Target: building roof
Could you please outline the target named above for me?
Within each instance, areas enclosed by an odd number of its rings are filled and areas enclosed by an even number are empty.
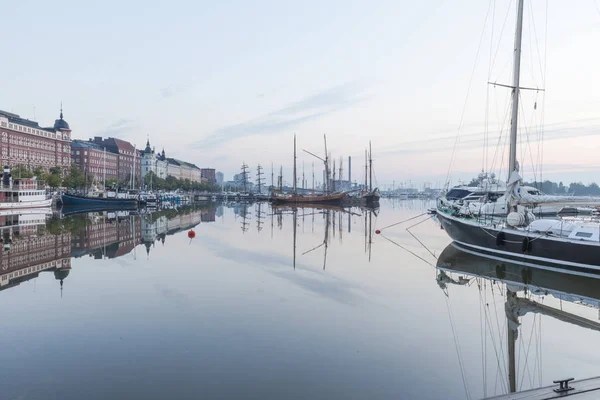
[[[141,152],[144,153],[145,153],[149,154],[154,152],[150,146],[149,140],[148,138],[145,149]]]
[[[62,106],[61,107],[60,118],[56,120],[55,119],[54,130],[70,130],[69,124],[63,119],[63,115]]]
[[[19,115],[1,110],[0,111],[0,115],[5,116],[10,122],[26,126],[37,129],[53,132],[56,131],[52,128],[45,128],[39,126],[38,122],[29,120],[21,117]]]
[[[168,163],[171,164],[175,165],[188,167],[194,169],[200,170],[201,169],[194,164],[190,163],[180,160],[173,158],[167,158]]]
[[[95,143],[87,141],[79,140],[72,140],[71,144],[71,148],[80,148],[91,149],[101,151],[105,150],[104,149],[103,147]]]
[[[95,138],[88,141],[95,143],[99,145],[106,146],[107,150],[116,151],[121,150],[133,153],[135,148],[131,143],[120,139],[110,137],[103,140],[101,137],[93,137]]]

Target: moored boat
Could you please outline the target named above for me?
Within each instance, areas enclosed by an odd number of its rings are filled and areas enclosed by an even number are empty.
[[[52,198],[46,193],[45,189],[40,189],[36,178],[20,178],[12,179],[9,167],[5,165],[0,190],[0,210],[7,210],[31,208],[46,208],[52,206]]]
[[[63,193],[61,196],[62,202],[64,206],[104,206],[113,208],[116,207],[137,207],[138,203],[138,200],[134,198],[127,198],[109,197],[104,193],[101,192],[96,195],[79,195],[67,193]]]

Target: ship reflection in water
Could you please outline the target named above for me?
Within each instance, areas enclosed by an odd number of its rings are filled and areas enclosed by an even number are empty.
[[[155,242],[165,243],[165,238],[178,232],[190,229],[202,222],[215,222],[216,208],[201,208],[185,207],[178,210],[168,210],[142,215],[129,211],[100,211],[75,213],[66,216],[54,215],[47,210],[30,210],[23,212],[16,211],[0,216],[0,240],[2,244],[0,251],[1,272],[0,277],[0,290],[11,288],[31,279],[37,278],[41,272],[52,272],[59,282],[62,291],[63,284],[71,269],[71,259],[87,256],[97,259],[111,259],[121,257],[132,252],[139,244],[144,244],[148,255]]]
[[[352,226],[352,217],[359,217],[365,221],[365,251],[370,255],[372,239],[372,220],[378,209],[358,208],[345,208],[325,205],[281,206],[271,206],[263,203],[234,203],[200,208],[186,207],[175,210],[165,210],[142,214],[131,211],[99,211],[72,213],[68,215],[53,215],[49,212],[33,210],[25,214],[16,213],[0,217],[0,231],[3,246],[0,253],[2,272],[0,276],[0,290],[15,286],[25,281],[35,278],[43,271],[52,272],[62,286],[71,269],[71,258],[90,257],[98,260],[119,258],[134,251],[138,245],[144,245],[147,256],[158,241],[164,245],[167,236],[191,229],[202,223],[215,222],[217,216],[223,216],[223,208],[230,208],[241,221],[241,231],[245,232],[249,229],[251,218],[255,216],[257,233],[263,231],[266,219],[270,220],[270,234],[272,238],[274,229],[282,230],[284,225],[284,215],[289,214],[293,225],[293,255],[292,268],[296,267],[297,230],[299,225],[303,232],[310,225],[311,232],[315,232],[315,218],[321,218],[324,223],[322,242],[306,251],[302,255],[323,249],[323,269],[325,269],[329,242],[337,236],[341,242],[345,228],[350,234]]]
[[[463,248],[458,243],[452,243],[445,248],[438,258],[437,283],[449,299],[457,294],[451,294],[451,286],[474,286],[479,292],[480,306],[481,364],[480,369],[483,373],[483,396],[511,393],[533,387],[547,386],[550,382],[542,377],[542,316],[577,327],[600,332],[600,276],[559,269],[539,263],[522,263],[507,259],[484,256]],[[462,361],[463,353],[459,349],[458,356],[463,379],[470,374]],[[456,344],[461,339],[455,334]],[[553,379],[562,378],[553,375]],[[467,398],[469,392],[465,386]]]
[[[79,399],[84,392],[92,399],[233,398],[452,398],[479,398],[548,384],[567,375],[582,378],[596,375],[600,357],[594,350],[599,336],[600,278],[479,256],[449,245],[447,235],[425,214],[431,203],[413,200],[399,201],[382,199],[380,209],[301,204],[274,206],[265,203],[235,202],[157,211],[86,211],[63,214],[28,213],[0,216],[0,299],[3,305],[3,334],[10,339],[0,355],[0,362],[7,366],[0,381],[4,398]],[[434,254],[438,256],[436,267],[424,261]],[[44,380],[32,382],[30,376],[43,376]],[[193,228],[196,236],[191,240],[186,233]],[[405,227],[396,223],[411,219]]]

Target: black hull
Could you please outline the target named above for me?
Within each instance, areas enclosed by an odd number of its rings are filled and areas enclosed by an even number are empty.
[[[597,274],[600,270],[600,243],[590,242],[576,242],[541,235],[537,233],[507,229],[502,229],[470,223],[465,220],[449,216],[442,212],[438,212],[437,217],[443,228],[453,240],[463,247],[477,252],[485,256],[502,257],[509,261],[540,263],[556,269],[569,270],[581,273],[588,273]]]

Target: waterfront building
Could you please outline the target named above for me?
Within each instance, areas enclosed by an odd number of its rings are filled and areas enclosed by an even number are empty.
[[[93,139],[89,139],[89,141],[98,145],[110,152],[117,154],[117,179],[121,183],[135,187],[139,187],[141,183],[141,169],[142,163],[139,150],[138,152],[133,144],[127,141],[111,137],[104,139],[101,137],[94,137]]]
[[[152,172],[159,178],[165,179],[167,176],[167,165],[168,163],[166,158],[164,148],[161,153],[155,153],[154,148],[151,148],[149,140],[147,140],[146,147],[141,154],[141,178],[144,179],[149,172]]]
[[[118,155],[107,150],[103,147],[92,142],[80,140],[73,140],[71,143],[71,160],[84,174],[86,178],[96,178],[97,182],[102,182],[105,173],[106,180],[114,179],[118,179]]]
[[[194,164],[190,163],[180,160],[172,158],[167,158],[167,176],[172,176],[178,179],[183,180],[187,179],[193,182],[201,182],[201,170]]]
[[[40,167],[47,171],[52,167],[60,167],[65,174],[71,162],[70,152],[71,142],[71,130],[69,125],[64,119],[61,107],[60,116],[51,127],[41,127],[37,122],[23,118],[16,114],[0,111],[0,156],[3,164],[12,167],[23,165],[31,170]]]
[[[207,183],[215,185],[217,182],[215,169],[211,168],[203,168],[199,171],[201,171],[201,178],[206,179]]]

